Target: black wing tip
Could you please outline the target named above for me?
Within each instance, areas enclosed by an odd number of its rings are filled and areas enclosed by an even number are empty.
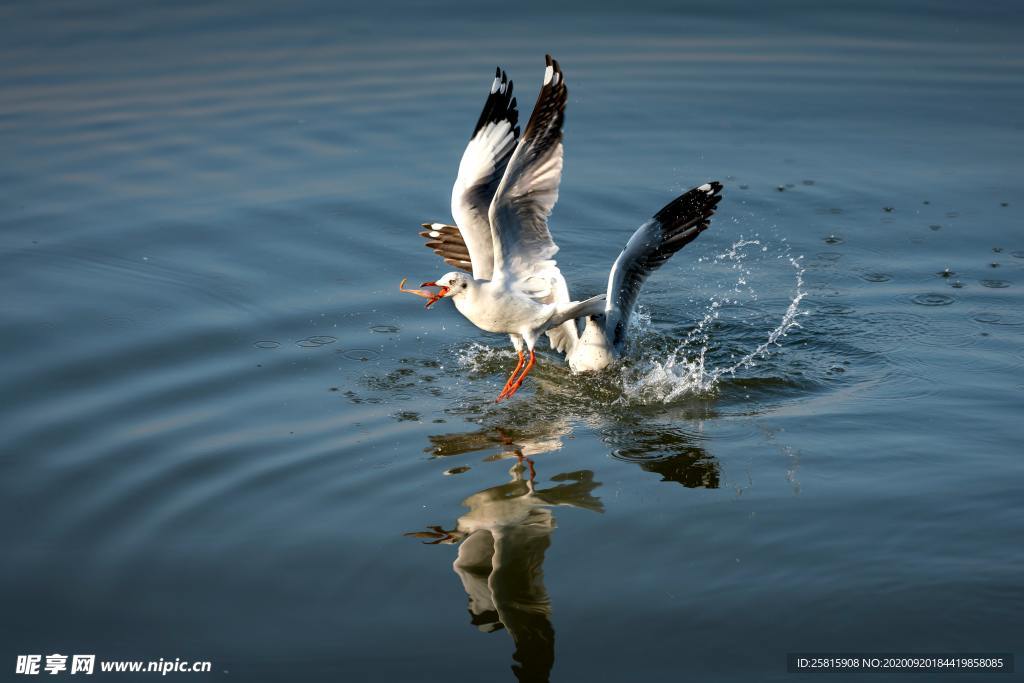
[[[561,139],[565,108],[567,101],[567,90],[563,73],[557,60],[549,54],[544,56],[546,64],[543,84],[536,103],[523,135],[524,139],[531,138],[545,139],[540,145],[545,147]]]
[[[508,121],[511,129],[516,129],[519,117],[516,99],[513,95],[514,84],[499,65],[496,70],[489,94],[477,123],[470,137],[472,139],[485,125]]]
[[[549,54],[545,54],[545,73],[544,88],[558,89],[562,94],[567,92],[565,84],[564,74],[557,59],[555,59]]]
[[[550,66],[556,71],[561,72],[560,64],[559,64],[558,60],[553,57],[550,53],[545,53],[545,62],[546,66]]]
[[[662,224],[664,229],[669,230],[682,225],[687,225],[699,220],[707,222],[714,213],[716,207],[722,198],[721,193],[724,187],[719,181],[711,181],[700,186],[693,188],[674,199],[653,216]]]

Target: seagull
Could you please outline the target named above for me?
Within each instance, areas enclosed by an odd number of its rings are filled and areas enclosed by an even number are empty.
[[[555,349],[568,350],[577,337],[575,319],[604,312],[604,293],[582,301],[569,301],[567,284],[553,258],[557,250],[546,221],[557,199],[563,160],[562,130],[567,92],[559,62],[547,55],[544,82],[524,134],[518,141],[517,116],[511,81],[499,69],[478,124],[463,156],[452,196],[452,211],[458,227],[453,231],[437,231],[435,248],[446,261],[470,273],[453,271],[420,286],[438,288],[437,293],[401,289],[430,299],[428,306],[443,298],[451,298],[459,312],[484,331],[509,334],[520,359],[496,400],[500,401],[514,395],[536,363],[535,346],[541,335],[547,332]],[[453,251],[453,233],[460,235],[464,247]],[[523,354],[524,343],[529,357]]]
[[[722,185],[718,182],[709,182],[688,191],[670,202],[635,231],[612,266],[609,275],[604,312],[587,317],[582,334],[566,353],[567,362],[573,372],[600,371],[622,355],[627,339],[629,322],[641,288],[649,275],[659,268],[678,251],[695,239],[710,225],[710,220],[721,197]]]
[[[676,253],[699,236],[707,228],[721,198],[722,185],[718,182],[709,182],[688,191],[670,202],[634,232],[610,270],[604,311],[586,318],[582,335],[578,334],[573,322],[571,334],[564,335],[565,345],[564,352],[570,368],[575,373],[600,371],[621,357],[626,345],[629,323],[641,289],[646,279]],[[423,225],[430,228],[427,235],[436,241],[427,243],[439,253],[455,261],[458,252],[465,250],[457,227],[436,223]],[[563,294],[565,302],[569,300],[567,288]]]

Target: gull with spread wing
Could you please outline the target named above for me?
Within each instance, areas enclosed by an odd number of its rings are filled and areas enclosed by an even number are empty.
[[[582,335],[578,334],[573,321],[570,334],[563,335],[565,346],[556,350],[564,352],[570,368],[575,372],[600,371],[621,357],[625,350],[630,320],[635,309],[641,288],[651,274],[667,262],[673,255],[695,239],[707,228],[721,198],[722,184],[710,182],[688,191],[670,202],[636,230],[614,263],[609,273],[604,312],[587,316]],[[457,227],[440,224],[425,224],[431,234],[423,234],[436,240],[444,229],[444,243],[428,242],[428,246],[447,259],[465,250]],[[560,295],[564,301],[570,301],[567,287]]]
[[[722,184],[711,181],[691,190],[670,202],[634,232],[610,270],[604,312],[587,317],[582,335],[565,354],[571,369],[576,372],[602,370],[620,357],[626,344],[629,323],[641,288],[649,275],[660,267],[678,251],[691,242],[710,225],[710,220],[721,197]]]
[[[427,306],[442,298],[451,298],[457,309],[476,326],[488,332],[509,334],[520,358],[497,400],[513,396],[536,363],[535,345],[541,335],[548,332],[555,349],[568,351],[577,336],[574,319],[602,313],[604,294],[582,301],[569,301],[567,285],[553,258],[557,250],[546,221],[558,197],[563,159],[562,132],[567,91],[558,62],[547,55],[544,83],[523,136],[516,144],[515,101],[504,73],[496,78],[479,123],[463,157],[452,198],[453,213],[459,228],[453,231],[431,230],[440,248],[454,243],[454,233],[461,237],[465,249],[438,249],[447,262],[472,273],[452,271],[422,287],[438,287],[438,293],[404,290],[431,298]],[[493,193],[485,215],[481,207],[494,186]],[[525,344],[529,358],[521,352]]]

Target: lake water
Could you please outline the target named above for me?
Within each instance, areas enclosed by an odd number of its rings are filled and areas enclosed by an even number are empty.
[[[787,652],[1022,652],[1024,418],[1024,19],[1014,3],[662,3],[464,8],[454,4],[51,2],[0,6],[0,379],[3,389],[0,501],[2,668],[21,654],[95,653],[98,660],[212,660],[212,674],[173,674],[182,680],[787,680]],[[421,245],[420,222],[450,220],[448,198],[459,159],[498,63],[515,79],[524,122],[542,78],[545,51],[561,60],[569,87],[564,182],[551,222],[563,271],[578,296],[602,291],[610,263],[635,227],[684,189],[718,178],[726,190],[713,226],[647,282],[630,359],[599,376],[575,376],[549,351],[512,402],[492,403],[515,359],[506,338],[478,333],[446,301],[428,311],[396,285],[433,279],[450,269]]]

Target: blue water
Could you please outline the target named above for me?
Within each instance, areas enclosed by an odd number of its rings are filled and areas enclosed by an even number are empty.
[[[0,5],[0,434],[0,651],[0,669],[11,674],[17,654],[95,653],[98,660],[209,659],[211,674],[171,674],[183,680],[787,680],[787,652],[1015,652],[1021,660],[1024,460],[1024,187],[1024,19],[1015,3],[636,3],[465,7],[455,4],[53,2]],[[551,224],[563,272],[579,296],[601,291],[612,259],[638,224],[683,190],[716,178],[726,186],[713,226],[647,282],[630,359],[599,376],[575,376],[549,351],[512,402],[492,403],[515,359],[506,339],[477,332],[446,301],[427,311],[396,284],[433,279],[449,269],[421,245],[420,222],[449,220],[450,184],[497,63],[514,78],[525,118],[542,77],[545,51],[561,60],[569,87],[564,180]]]

